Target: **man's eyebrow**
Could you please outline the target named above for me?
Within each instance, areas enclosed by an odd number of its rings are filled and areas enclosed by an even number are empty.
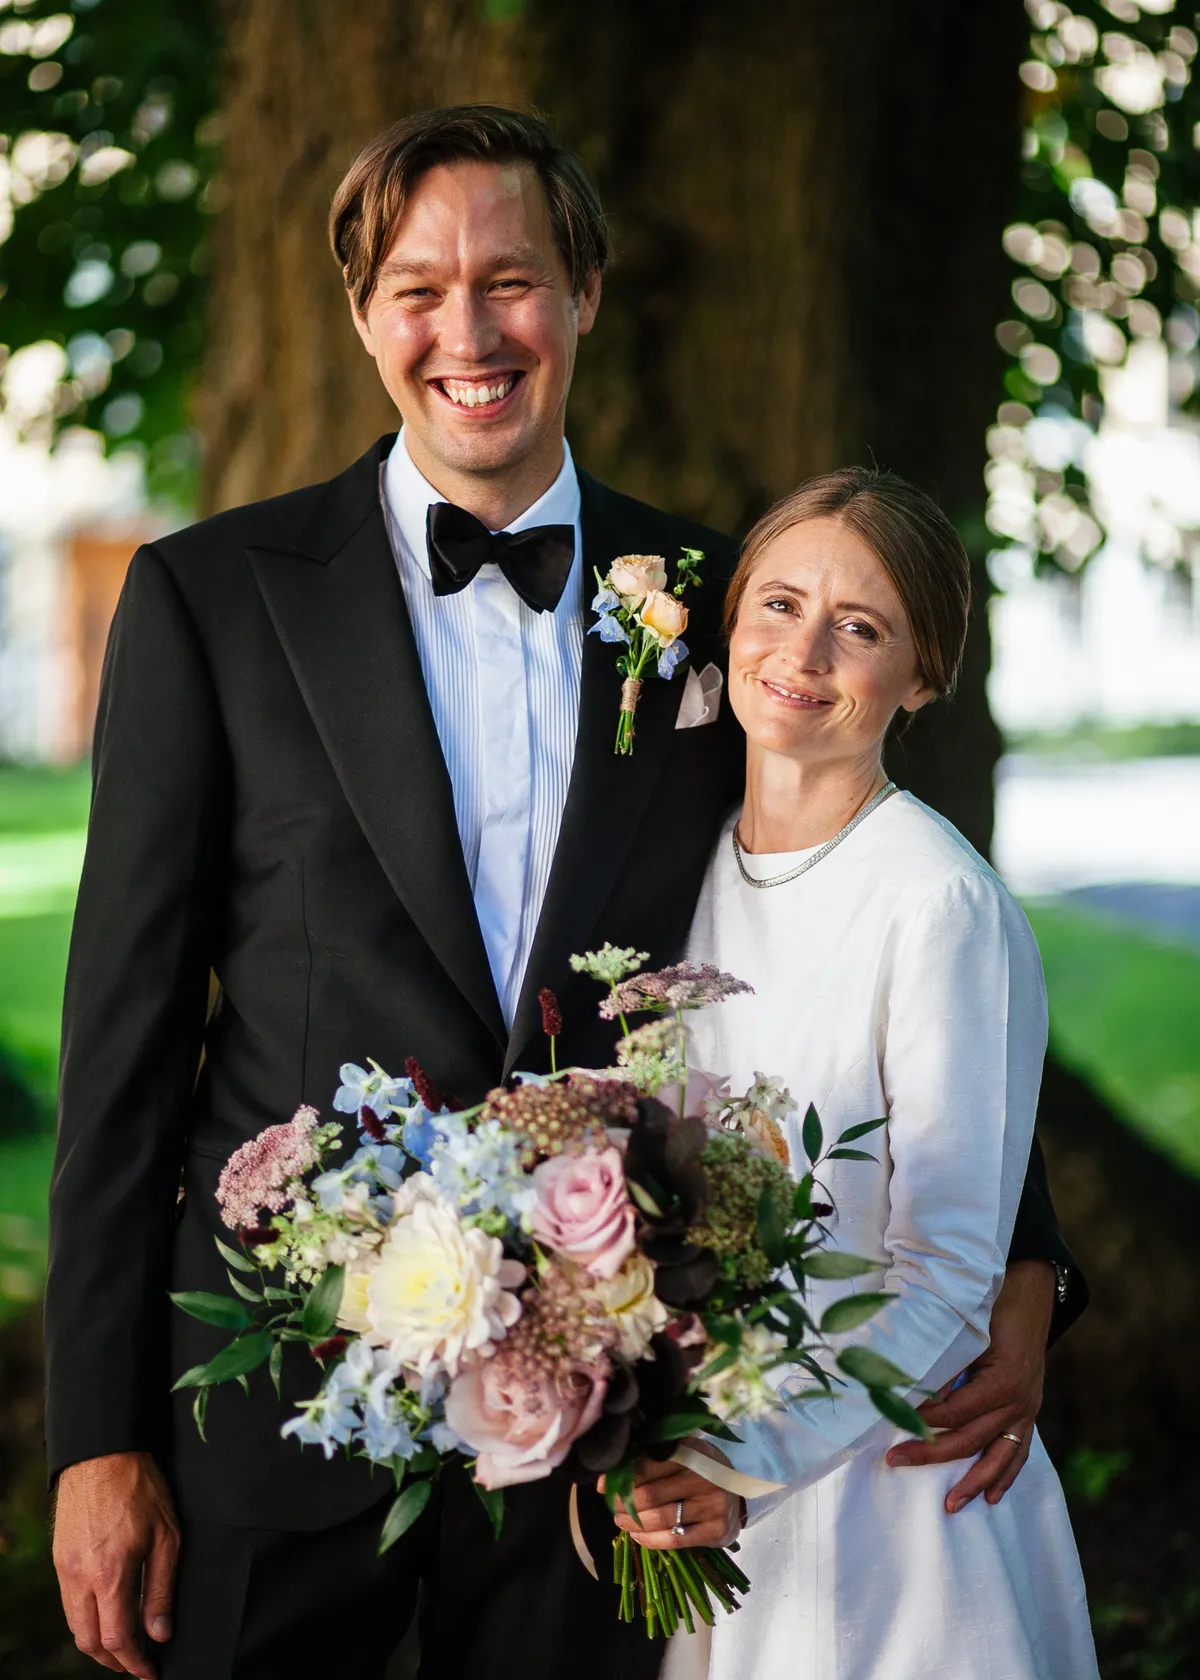
[[[379,270],[380,278],[426,277],[436,272],[438,265],[436,259],[415,257],[411,258],[397,257],[386,260]],[[490,272],[518,266],[541,265],[545,257],[531,244],[521,244],[493,254],[484,265]]]

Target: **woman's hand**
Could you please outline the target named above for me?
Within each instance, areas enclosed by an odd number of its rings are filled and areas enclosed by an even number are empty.
[[[691,1470],[677,1464],[646,1459],[638,1465],[633,1499],[641,1524],[628,1515],[620,1501],[613,1516],[617,1527],[629,1533],[638,1544],[651,1549],[675,1549],[701,1546],[722,1547],[735,1540],[744,1522],[744,1501],[724,1491]],[[682,1536],[671,1532],[677,1526],[683,1526]],[[604,1478],[600,1478],[599,1489],[604,1492]]]
[[[1042,1397],[1046,1345],[1054,1299],[1054,1268],[1047,1262],[1032,1260],[1011,1264],[992,1313],[989,1348],[969,1368],[960,1387],[951,1386],[918,1408],[930,1427],[942,1432],[929,1442],[908,1441],[888,1452],[886,1462],[895,1467],[940,1464],[973,1457],[976,1462],[946,1495],[945,1508],[952,1516],[983,1491],[988,1504],[996,1505],[1012,1485],[1026,1461]]]

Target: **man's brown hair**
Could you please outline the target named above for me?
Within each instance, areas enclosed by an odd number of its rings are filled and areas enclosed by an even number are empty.
[[[573,293],[578,296],[594,271],[603,270],[609,254],[608,228],[596,183],[579,158],[556,141],[547,123],[535,116],[489,105],[466,105],[432,110],[405,118],[371,140],[352,164],[333,197],[329,226],[330,242],[357,312],[364,314],[410,192],[422,176],[435,166],[470,161],[500,164],[524,163],[533,167],[544,189],[554,238],[568,272]]]
[[[953,525],[932,498],[896,474],[863,467],[847,467],[813,478],[772,507],[748,533],[725,599],[725,628],[731,634],[750,578],[764,549],[787,530],[816,519],[834,517],[855,532],[875,554],[897,590],[912,630],[921,680],[939,696],[953,693],[961,665],[970,605],[970,568],[967,554]]]

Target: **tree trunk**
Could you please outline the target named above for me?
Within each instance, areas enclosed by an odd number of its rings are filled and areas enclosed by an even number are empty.
[[[583,345],[569,425],[574,448],[591,471],[633,494],[737,532],[810,473],[870,457],[936,489],[980,556],[983,437],[998,385],[992,331],[1004,294],[999,239],[1015,180],[1022,10],[1015,0],[908,0],[830,7],[813,0],[731,7],[722,0],[611,0],[601,13],[557,0],[495,1],[251,0],[231,12],[227,69],[228,173],[236,188],[219,226],[208,377],[200,406],[209,507],[224,507],[331,475],[395,421],[391,406],[355,336],[323,229],[331,190],[361,143],[394,117],[422,106],[483,98],[545,109],[598,174],[613,220],[617,250],[597,333]],[[986,710],[987,630],[978,611],[960,700],[913,735],[899,772],[986,849],[997,739]]]

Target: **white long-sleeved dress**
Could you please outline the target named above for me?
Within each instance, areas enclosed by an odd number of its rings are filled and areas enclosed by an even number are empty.
[[[749,981],[756,991],[694,1016],[693,1065],[731,1076],[733,1091],[746,1090],[756,1071],[782,1076],[801,1109],[816,1104],[827,1138],[886,1113],[888,1125],[862,1141],[881,1162],[830,1161],[821,1174],[836,1211],[833,1247],[882,1260],[878,1273],[812,1288],[815,1312],[850,1290],[892,1290],[899,1298],[868,1324],[836,1341],[869,1344],[931,1390],[959,1374],[986,1346],[990,1308],[1001,1282],[1030,1145],[1046,1035],[1045,993],[1038,950],[1025,916],[993,872],[949,823],[904,792],[882,804],[835,850],[792,883],[756,890],[741,879],[726,825],[695,914],[688,953]],[[892,1470],[883,1455],[903,1434],[883,1421],[859,1389],[836,1401],[800,1401],[765,1423],[738,1426],[744,1442],[725,1447],[737,1469],[787,1486],[787,1491],[752,1502],[740,1558],[754,1586],[740,1613],[719,1619],[711,1643],[709,1680],[1093,1680],[1097,1671],[1079,1562],[1059,1482],[1038,1438],[1014,1487],[996,1508],[979,1499],[951,1518],[942,1504],[965,1464]],[[784,873],[806,854],[747,857],[756,879]],[[695,1672],[700,1650],[674,1649],[666,1672]],[[807,1168],[796,1120],[788,1136],[794,1173]]]

